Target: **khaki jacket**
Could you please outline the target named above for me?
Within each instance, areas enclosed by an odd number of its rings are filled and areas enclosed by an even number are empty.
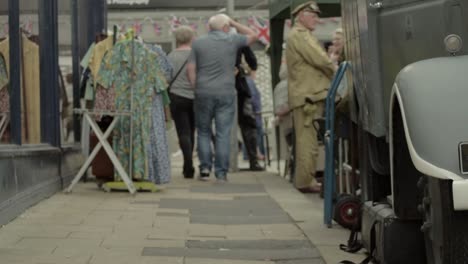
[[[335,67],[325,52],[318,40],[312,35],[310,31],[298,23],[293,28],[289,34],[287,40],[286,55],[286,59],[288,67],[288,83],[289,105],[292,110],[305,104],[305,97],[309,97],[312,101],[317,102],[325,99],[332,79],[335,71]]]

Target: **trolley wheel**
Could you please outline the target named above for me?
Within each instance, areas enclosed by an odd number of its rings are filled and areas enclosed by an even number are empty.
[[[337,201],[334,207],[334,220],[339,224],[347,229],[351,229],[355,228],[359,225],[360,217],[359,218],[360,212],[361,203],[360,199],[352,195],[346,194],[338,197]]]

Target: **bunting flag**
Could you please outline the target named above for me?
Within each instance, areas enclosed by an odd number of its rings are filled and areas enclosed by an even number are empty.
[[[133,23],[132,27],[136,35],[141,35],[143,29],[141,28],[143,27],[142,23],[141,23],[137,20]]]
[[[119,28],[119,32],[121,33],[125,33],[127,29],[127,27],[125,23],[123,23],[118,26]]]
[[[191,27],[195,32],[198,28],[198,27],[197,23],[191,22],[186,18],[185,17],[181,17],[180,20],[181,24],[184,25]]]
[[[256,16],[253,16],[249,17],[248,22],[249,26],[257,32],[257,36],[259,41],[263,44],[265,45],[269,45],[270,43],[270,27],[269,22],[268,20],[260,21]]]
[[[159,36],[162,34],[162,27],[155,21],[153,21],[153,28],[156,35]]]
[[[169,26],[170,24],[169,31],[170,33],[174,32],[181,24],[181,22],[179,18],[176,17],[178,16],[172,15],[170,19],[169,20]]]
[[[27,18],[25,22],[24,20],[21,24],[21,28],[26,32],[30,34],[34,33],[33,32],[33,24],[31,20],[32,19]]]

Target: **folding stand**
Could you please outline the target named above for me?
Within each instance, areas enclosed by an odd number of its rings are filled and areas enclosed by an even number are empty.
[[[127,188],[131,194],[136,194],[136,189],[132,181],[123,167],[121,163],[118,159],[113,149],[109,144],[107,140],[115,126],[118,120],[122,117],[130,117],[132,112],[113,112],[95,111],[91,111],[83,109],[76,109],[73,111],[77,114],[82,114],[86,121],[87,120],[99,141],[99,142],[95,147],[68,188],[64,191],[68,193],[71,192],[75,184],[77,184],[86,171],[89,167],[101,148],[105,150],[110,159],[118,173],[124,182]],[[104,134],[91,116],[95,115],[104,115],[113,116],[114,119]]]

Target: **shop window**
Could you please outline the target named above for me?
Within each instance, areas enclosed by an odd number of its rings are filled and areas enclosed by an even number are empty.
[[[0,144],[8,144],[11,142],[10,131],[10,112],[9,71],[9,57],[8,24],[8,3],[6,3],[4,8],[0,10]]]
[[[34,27],[34,20],[37,20],[37,15],[30,11],[30,7],[26,8],[28,11],[22,11],[22,7],[28,5],[20,4],[20,27],[21,31],[20,42],[20,66],[19,71],[21,76],[20,80],[21,84],[20,86],[21,102],[18,108],[21,112],[20,118],[21,128],[21,135],[19,135],[23,144],[36,144],[41,143],[41,121],[40,86],[39,63],[38,26]],[[5,15],[1,17],[0,46],[0,140],[2,144],[7,144],[11,143],[11,113],[10,97],[12,94],[10,83],[10,74],[11,70],[10,63],[10,49],[8,8],[0,11]]]
[[[10,116],[9,115],[10,110],[9,107],[10,106],[9,99],[9,91],[8,82],[9,84],[8,75],[8,71],[7,66],[9,62],[6,61],[4,56],[0,53],[0,144],[7,144],[10,142],[9,123]],[[4,41],[8,40],[4,38],[0,38],[0,49],[5,44]]]
[[[60,104],[60,117],[61,139],[62,145],[70,144],[74,143],[75,134],[74,133],[73,110],[73,74],[75,74],[73,71],[72,48],[72,31],[70,10],[71,2],[70,0],[65,0],[61,1],[58,1],[58,30],[59,62],[59,74]],[[81,73],[77,72],[78,76]]]
[[[41,98],[40,75],[40,60],[38,14],[37,9],[23,1],[20,1],[20,29],[21,33],[20,44],[21,51],[20,66],[21,83],[20,87],[21,91],[21,138],[22,144],[41,144]]]

